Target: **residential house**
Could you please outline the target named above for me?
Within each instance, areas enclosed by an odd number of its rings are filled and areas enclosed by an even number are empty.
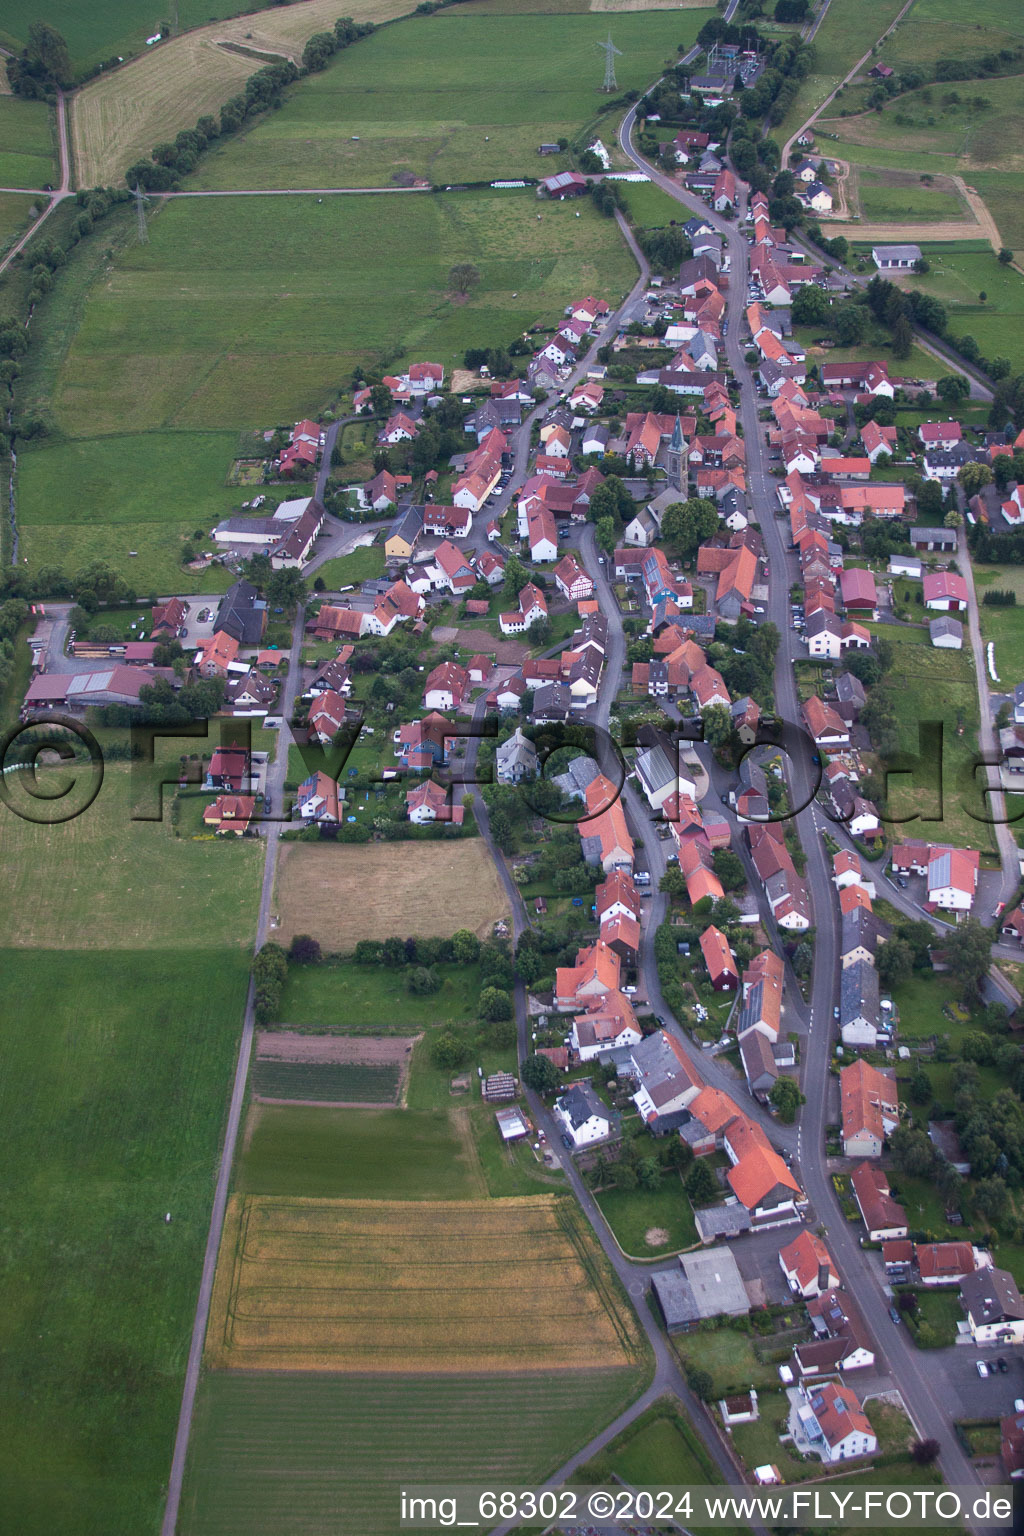
[[[700,948],[712,987],[716,991],[732,990],[738,985],[739,975],[736,963],[724,934],[714,924],[709,924],[703,931],[700,937]]]
[[[204,826],[212,829],[218,835],[232,835],[240,836],[246,833],[255,814],[255,797],[230,793],[219,795],[213,803],[205,807],[203,814]]]
[[[435,710],[457,709],[461,706],[469,689],[469,676],[467,670],[456,662],[448,661],[438,664],[428,675],[424,687],[423,704],[425,708]]]
[[[855,1395],[848,1387],[832,1382],[827,1382],[804,1392],[802,1405],[795,1405],[791,1413],[790,1428],[798,1447],[803,1441],[826,1465],[873,1455],[878,1449],[877,1438]]]
[[[601,1101],[589,1083],[583,1082],[575,1084],[554,1103],[553,1110],[556,1119],[571,1140],[574,1150],[609,1138],[613,1130],[612,1114]]]
[[[523,733],[521,728],[517,727],[512,736],[498,746],[496,752],[497,775],[499,782],[517,784],[536,777],[538,770],[538,756],[536,746]]]
[[[454,804],[449,800],[449,791],[428,777],[406,793],[407,816],[410,822],[420,825],[430,823],[448,823],[461,826],[464,818],[464,807],[460,804]]]
[[[557,967],[554,997],[555,1007],[562,1010],[585,1008],[592,1002],[610,992],[619,990],[620,964],[618,957],[603,940],[599,939],[590,945],[579,950],[574,967]]]
[[[1014,1277],[1004,1269],[985,1267],[965,1276],[960,1285],[960,1297],[971,1336],[976,1345],[1001,1344],[1010,1345],[1024,1343],[1024,1305]]]
[[[574,1018],[570,1035],[573,1053],[583,1062],[596,1059],[610,1050],[627,1050],[639,1045],[643,1037],[628,998],[618,991],[609,993],[591,1005],[585,1013]]]
[[[843,967],[840,973],[840,1032],[844,1045],[872,1049],[876,1045],[881,1024],[881,1015],[878,974],[873,964],[859,960]],[[840,894],[842,899],[859,891],[859,887],[852,887]]]
[[[570,602],[576,602],[588,599],[592,596],[594,589],[593,581],[581,567],[573,555],[568,552],[556,566],[553,573],[555,583],[562,595]]]
[[[633,1100],[644,1122],[654,1134],[661,1134],[677,1128],[682,1114],[699,1094],[701,1085],[695,1070],[691,1067],[683,1047],[676,1038],[662,1029],[648,1036],[630,1052],[630,1075],[636,1080],[637,1088]]]
[[[840,1070],[840,1092],[844,1155],[863,1158],[880,1157],[886,1137],[895,1129],[899,1119],[898,1091],[893,1076],[860,1059]]]
[[[310,775],[300,783],[296,796],[296,807],[302,820],[322,824],[336,824],[341,820],[340,803],[343,795],[336,780],[319,771]]]
[[[840,1276],[825,1244],[815,1233],[806,1230],[779,1251],[780,1265],[792,1292],[806,1299],[834,1290],[840,1286]]]
[[[851,1189],[867,1231],[868,1240],[875,1242],[908,1237],[906,1210],[891,1196],[886,1173],[880,1168],[864,1161],[850,1175]]]
[[[808,1300],[807,1309],[816,1337],[808,1343],[794,1346],[794,1358],[801,1377],[831,1375],[835,1372],[869,1368],[875,1363],[875,1353],[859,1310],[851,1298],[832,1289]]]

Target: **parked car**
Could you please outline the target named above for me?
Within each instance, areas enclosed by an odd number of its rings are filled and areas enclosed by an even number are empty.
[[[573,1145],[572,1140],[568,1133],[563,1132],[561,1138],[563,1144],[567,1149],[571,1149],[572,1145]]]
[[[900,1313],[894,1305],[889,1308],[889,1315],[894,1324],[898,1325],[901,1321]]]
[[[984,1361],[978,1360],[976,1363],[976,1369],[979,1376],[984,1380],[989,1374],[989,1367]]]
[[[1004,1374],[1008,1372],[1008,1365],[1005,1357],[997,1357],[996,1364],[1000,1372]]]

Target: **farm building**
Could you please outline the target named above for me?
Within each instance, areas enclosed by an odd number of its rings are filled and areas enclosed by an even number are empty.
[[[888,244],[872,246],[872,258],[876,267],[880,270],[911,270],[917,261],[921,260],[921,250],[917,244]]]

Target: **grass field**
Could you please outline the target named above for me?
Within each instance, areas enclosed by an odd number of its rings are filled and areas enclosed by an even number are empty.
[[[922,245],[922,253],[930,263],[931,271],[905,284],[934,295],[948,308],[950,338],[966,334],[974,336],[984,355],[1009,357],[1015,372],[1024,367],[1024,278],[1014,267],[1001,265],[987,244],[974,250],[935,245]],[[979,297],[983,291],[987,295],[983,303]]]
[[[1024,35],[1024,18],[1015,0],[987,0],[983,11],[966,15],[956,0],[918,0],[893,37],[882,47],[880,58],[894,67],[928,64],[941,57],[959,59],[966,55],[975,56],[1018,43]]]
[[[55,184],[59,178],[54,150],[50,111],[46,103],[8,95],[0,95],[0,187],[23,187],[40,190],[48,183]]]
[[[328,1201],[256,1196],[232,1198],[225,1223],[206,1342],[208,1368],[444,1373],[581,1369],[634,1364],[640,1359],[636,1321],[611,1278],[606,1262],[574,1201],[548,1194],[524,1198],[467,1202]]]
[[[29,221],[30,210],[39,206],[31,197],[18,193],[0,193],[0,257],[24,231]]]
[[[175,591],[199,579],[197,591],[223,590],[233,577],[219,565],[198,576],[183,573],[179,554],[184,541],[240,508],[245,492],[224,484],[234,445],[232,432],[153,432],[144,435],[108,436],[26,446],[19,455],[18,516],[23,555],[33,566],[56,565],[70,572],[103,558],[141,590]]]
[[[693,1485],[719,1481],[719,1474],[704,1451],[679,1415],[655,1418],[633,1435],[626,1432],[620,1445],[613,1445],[604,1455],[614,1474],[632,1487],[643,1488]]]
[[[385,553],[382,545],[372,544],[358,548],[347,555],[326,561],[316,569],[315,575],[323,580],[328,591],[335,591],[347,585],[354,585],[383,576],[385,568]]]
[[[400,1034],[432,1024],[469,1022],[478,1016],[479,966],[438,965],[437,970],[442,985],[437,993],[424,996],[408,991],[408,970],[348,963],[325,963],[315,966],[291,966],[280,1005],[281,1020],[290,1025],[346,1034]]]
[[[601,107],[601,62],[595,46],[606,37],[609,23],[603,15],[467,15],[460,6],[432,17],[418,17],[387,29],[336,56],[330,66],[291,91],[286,105],[206,154],[192,182],[214,189],[388,186],[399,171],[436,184],[546,173],[536,151],[541,140],[572,139]],[[617,68],[619,90],[645,88],[682,43],[688,45],[712,11],[619,14],[614,21],[616,44],[623,50]]]
[[[971,217],[955,191],[922,186],[912,175],[886,170],[869,170],[865,168],[858,173],[858,199],[862,217],[868,221],[952,220]]]
[[[236,1186],[242,1193],[325,1199],[478,1199],[486,1193],[465,1108],[444,1112],[389,1109],[352,1111],[299,1107],[258,1106],[250,1110],[236,1173]]]
[[[663,228],[674,222],[680,222],[680,204],[661,189],[649,182],[643,183],[622,182],[618,186],[630,216],[637,224],[647,228]]]
[[[399,1536],[399,1489],[416,1483],[471,1480],[496,1486],[537,1485],[624,1408],[638,1388],[637,1373],[623,1369],[498,1376],[349,1376],[212,1373],[202,1381],[180,1527],[186,1536]]]
[[[978,611],[983,640],[995,642],[995,670],[1007,688],[1012,688],[1024,674],[1024,606],[1024,571],[1017,567],[979,565],[975,567],[975,581],[980,601],[987,588],[1012,589],[1017,593],[1017,606],[1009,607],[985,606],[983,601]],[[1000,685],[991,684],[993,691],[998,692]]]
[[[980,815],[985,811],[981,795],[960,784],[961,775],[969,770],[976,751],[978,700],[970,653],[931,649],[924,631],[899,630],[887,625],[884,632],[894,649],[894,663],[885,680],[897,705],[901,749],[915,755],[919,750],[918,722],[941,721],[943,728],[942,789],[941,820],[907,822],[902,833],[896,825],[892,834],[925,837],[930,841],[991,851],[994,845],[991,827],[969,815],[971,808]],[[938,808],[933,787],[912,788],[905,776],[895,776],[890,787],[890,813],[897,816],[934,816]],[[964,727],[962,736],[956,733],[961,720]]]
[[[639,1258],[652,1257],[692,1246],[698,1242],[692,1207],[679,1179],[671,1173],[667,1173],[656,1191],[608,1189],[596,1196],[597,1202],[619,1245],[627,1254]],[[648,1233],[652,1231],[663,1231],[667,1238],[661,1242],[649,1242]]]
[[[172,901],[161,948],[102,948],[107,933],[83,915],[69,948],[7,949],[0,960],[0,1107],[6,1132],[0,1223],[8,1235],[0,1277],[0,1410],[6,1428],[0,1444],[0,1526],[21,1536],[134,1536],[158,1529],[212,1196],[214,1171],[246,990],[248,962],[240,949],[182,947],[183,932]],[[53,898],[63,883],[55,860],[36,868],[33,880]],[[107,870],[93,871],[92,899],[104,904]],[[158,878],[150,905],[160,908],[164,893]],[[14,819],[4,810],[6,835]]]
[[[261,66],[262,59],[220,46],[226,42],[252,50],[255,54],[286,55],[298,61],[309,35],[332,27],[339,14],[335,0],[306,0],[300,5],[273,8],[251,15],[196,28],[141,54],[122,68],[94,79],[71,99],[71,143],[80,185],[120,184],[129,165],[184,127],[191,127],[204,112],[216,116],[221,105],[240,89],[246,78]],[[410,0],[350,0],[346,14],[356,21],[384,21],[408,12]],[[191,18],[193,23],[210,19],[208,10]]]
[[[93,803],[76,819],[51,827],[35,825],[2,810],[5,878],[0,896],[0,923],[7,946],[43,948],[50,955],[61,949],[89,945],[110,950],[177,949],[186,933],[195,951],[247,947],[252,941],[254,911],[262,873],[262,849],[255,841],[199,842],[176,838],[168,822],[133,822],[130,770],[124,763],[107,764],[103,785]]]
[[[1023,169],[1024,161],[1019,137],[1024,116],[1020,74],[946,84],[936,82],[892,98],[882,111],[853,111],[846,118],[841,115],[845,98],[840,97],[821,121],[822,128],[856,144],[915,155],[921,171],[972,174],[975,169]]]
[[[348,949],[361,939],[385,937],[395,931],[404,936],[446,936],[466,926],[483,938],[497,918],[507,914],[507,900],[490,856],[480,839],[420,844],[317,845],[291,844],[281,849],[275,896],[276,909],[280,916],[280,942],[287,943],[298,933],[310,933],[327,949]]]
[[[887,361],[894,376],[937,380],[954,371],[953,367],[914,344],[907,359],[894,360],[886,355],[891,353],[891,343],[886,332],[880,329],[862,345],[853,347],[835,347],[824,349],[814,344],[823,334],[822,326],[796,326],[793,335],[806,349],[809,362],[869,361],[880,356]]]

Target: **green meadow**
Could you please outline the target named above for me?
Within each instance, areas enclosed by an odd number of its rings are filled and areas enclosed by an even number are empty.
[[[597,47],[611,29],[623,56],[617,60],[618,90],[645,89],[682,45],[688,46],[713,10],[658,11],[612,15],[467,15],[460,6],[431,17],[417,17],[377,32],[292,91],[284,107],[205,156],[192,185],[215,188],[388,186],[400,172],[437,184],[549,174],[561,164],[538,158],[538,143],[574,137],[602,106],[603,61]]]
[[[58,178],[53,139],[50,110],[46,103],[8,95],[0,95],[0,187],[42,189],[47,182],[55,183]]]

